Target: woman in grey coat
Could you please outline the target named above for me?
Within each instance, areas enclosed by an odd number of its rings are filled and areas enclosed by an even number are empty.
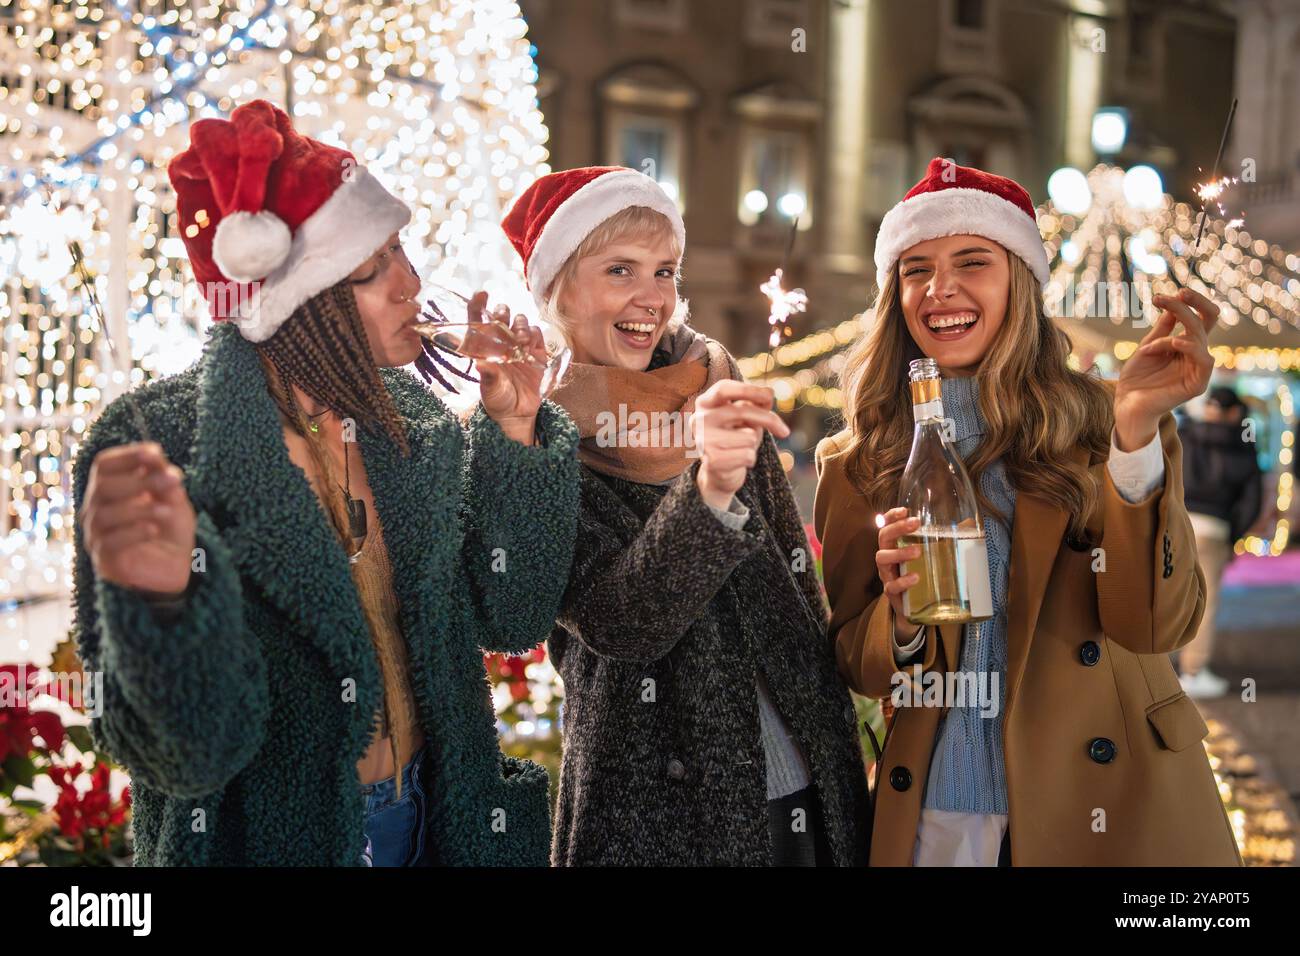
[[[529,284],[545,318],[574,351],[568,379],[551,397],[574,417],[580,433],[581,505],[574,564],[549,651],[565,683],[564,750],[552,852],[554,865],[864,865],[868,830],[866,782],[853,705],[837,672],[822,598],[801,520],[771,435],[788,436],[767,388],[745,384],[726,349],[688,327],[676,287],[685,234],[677,210],[654,181],[630,169],[588,168],[544,176],[519,199],[503,225],[525,262]]]

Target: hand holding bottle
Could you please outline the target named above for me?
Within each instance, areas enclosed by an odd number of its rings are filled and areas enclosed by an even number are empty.
[[[893,549],[892,562],[908,562],[901,568],[905,582],[898,590],[899,600],[913,626],[985,620],[993,616],[986,542],[973,486],[960,454],[946,435],[940,372],[935,359],[923,358],[909,363],[909,378],[915,425],[912,449],[899,483],[898,502],[899,522],[913,515],[911,522],[890,536],[891,543],[901,535],[902,549]]]
[[[919,582],[919,574],[913,573],[900,575],[899,570],[904,561],[913,560],[921,556],[921,545],[898,547],[899,536],[915,532],[919,526],[920,518],[908,516],[906,508],[897,507],[888,511],[877,520],[886,522],[878,530],[878,545],[875,558],[879,577],[883,585],[883,591],[893,610],[894,630],[897,641],[902,645],[911,641],[918,625],[909,620],[904,612],[903,593]]]

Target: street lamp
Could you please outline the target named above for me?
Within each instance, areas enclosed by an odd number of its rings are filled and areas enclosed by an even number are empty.
[[[1086,177],[1081,171],[1072,167],[1062,167],[1053,172],[1049,178],[1047,185],[1048,194],[1053,204],[1060,212],[1071,215],[1083,215],[1091,207],[1092,195]]]
[[[1163,197],[1163,184],[1159,172],[1149,165],[1141,164],[1130,168],[1124,173],[1123,184],[1123,193],[1128,204],[1135,209],[1145,211],[1152,211],[1160,207]]]
[[[1113,157],[1121,151],[1126,140],[1129,116],[1128,110],[1121,107],[1104,107],[1095,111],[1092,124],[1091,137],[1093,149],[1100,156]]]

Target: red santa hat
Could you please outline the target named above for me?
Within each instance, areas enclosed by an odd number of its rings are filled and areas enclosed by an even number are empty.
[[[234,320],[245,338],[258,343],[270,337],[304,301],[344,279],[373,254],[391,234],[408,224],[411,214],[406,204],[386,190],[349,152],[305,137],[295,131],[287,114],[264,99],[237,106],[228,119],[198,119],[190,128],[191,147],[170,161],[168,174],[176,193],[180,227],[196,280],[202,285],[214,320]]]
[[[905,250],[921,242],[940,237],[966,234],[982,236],[995,241],[1024,261],[1040,284],[1046,285],[1049,277],[1049,262],[1036,221],[1036,212],[1029,193],[1014,180],[973,168],[959,166],[949,159],[935,158],[930,161],[925,176],[883,218],[876,241],[874,255],[878,287],[883,287],[886,278]]]
[[[541,307],[551,284],[564,264],[585,238],[602,223],[624,209],[636,206],[646,207],[662,214],[668,219],[679,248],[685,248],[684,224],[675,203],[655,180],[636,170],[622,167],[584,167],[545,175],[536,180],[515,202],[501,225],[523,261],[527,282],[537,304]]]

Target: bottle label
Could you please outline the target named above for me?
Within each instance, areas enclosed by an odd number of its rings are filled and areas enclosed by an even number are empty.
[[[993,617],[993,609],[985,537],[981,537],[957,538],[958,564],[966,586],[965,590],[972,618],[983,619]]]
[[[941,399],[935,399],[921,403],[913,405],[914,421],[919,422],[939,418],[943,418],[943,405]]]

